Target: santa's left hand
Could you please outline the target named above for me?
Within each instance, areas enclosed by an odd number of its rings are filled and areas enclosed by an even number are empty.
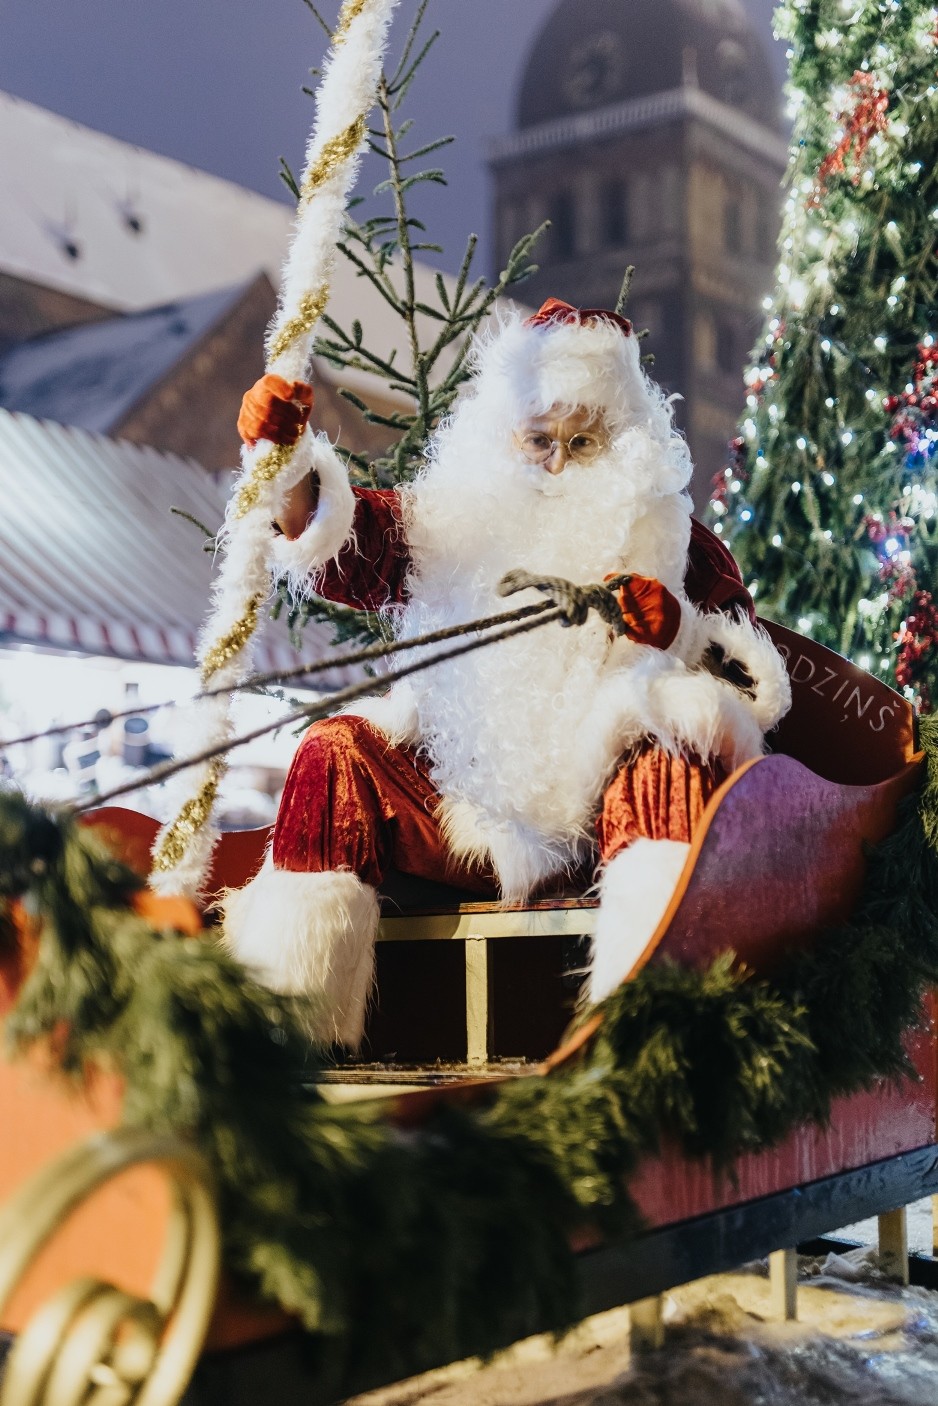
[[[518,569],[506,573],[498,584],[498,595],[506,596],[528,589],[533,589],[548,597],[550,604],[562,612],[560,623],[565,626],[579,626],[585,624],[591,611],[596,611],[617,634],[627,633],[614,591],[601,584],[581,585],[560,577],[540,576]],[[626,578],[616,577],[615,582],[620,583]]]
[[[656,579],[637,575],[623,577],[606,577],[611,585],[622,613],[625,635],[636,643],[660,649],[668,649],[677,636],[681,623],[681,606],[672,592]]]

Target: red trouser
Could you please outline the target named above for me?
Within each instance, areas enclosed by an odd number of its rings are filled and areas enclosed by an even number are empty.
[[[273,855],[275,868],[311,872],[348,870],[378,888],[390,868],[478,892],[493,893],[497,883],[488,869],[468,865],[450,856],[436,817],[439,797],[429,777],[428,763],[411,748],[394,747],[371,724],[356,716],[344,715],[313,724],[301,742],[286,781],[274,834]],[[639,836],[689,841],[710,797],[727,775],[719,762],[703,763],[669,755],[649,742],[624,761],[606,788],[596,825],[600,857],[605,863]]]

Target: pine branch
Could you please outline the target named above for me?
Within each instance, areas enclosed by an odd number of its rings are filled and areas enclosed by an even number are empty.
[[[429,0],[422,0],[410,28],[404,46],[402,55],[394,74],[388,81],[388,88],[393,92],[396,88],[401,76],[407,65],[427,9],[429,4]]]
[[[304,0],[304,2],[324,31],[331,44],[333,37],[333,32],[312,0]]]
[[[440,31],[436,30],[428,39],[407,71],[394,86],[392,110],[397,110],[404,100],[420,66],[433,46],[440,37]]]
[[[624,311],[631,288],[632,283],[635,272],[635,266],[630,264],[626,267],[620,289],[615,306],[615,312],[621,315]]]

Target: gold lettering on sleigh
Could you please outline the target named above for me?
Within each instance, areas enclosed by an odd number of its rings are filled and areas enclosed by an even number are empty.
[[[804,654],[799,654],[792,664],[790,652],[783,650],[792,685],[807,685],[812,692],[832,704],[842,699],[843,714],[838,721],[845,723],[853,718],[865,720],[872,731],[880,732],[894,719],[897,703],[886,703],[874,709],[877,694],[864,692],[860,683],[854,681],[849,673],[845,678],[836,669],[826,665],[820,665]]]

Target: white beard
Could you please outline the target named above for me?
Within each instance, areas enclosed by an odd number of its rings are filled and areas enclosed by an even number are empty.
[[[367,715],[397,742],[418,743],[430,757],[432,779],[443,799],[441,818],[452,848],[460,857],[493,863],[507,898],[521,898],[543,878],[579,861],[589,850],[591,821],[604,783],[622,747],[642,736],[640,727],[624,737],[609,714],[604,685],[615,674],[621,690],[623,668],[651,653],[611,634],[596,616],[580,627],[546,626],[429,669],[367,708]],[[437,437],[434,460],[403,497],[406,534],[413,561],[407,605],[393,616],[395,633],[402,639],[542,600],[534,590],[504,599],[495,592],[503,573],[516,567],[585,584],[622,570],[655,576],[680,593],[690,533],[690,502],[683,490],[687,473],[686,448],[676,437],[637,426],[623,431],[600,460],[588,465],[571,464],[556,478],[520,458],[481,421],[479,403],[471,400]]]

